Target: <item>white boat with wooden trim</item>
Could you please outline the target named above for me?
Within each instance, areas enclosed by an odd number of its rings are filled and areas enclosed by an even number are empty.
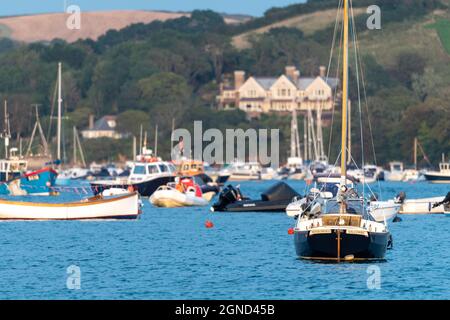
[[[140,213],[140,206],[138,194],[135,192],[113,198],[105,198],[101,196],[96,196],[76,202],[64,203],[45,203],[27,202],[11,201],[0,198],[0,220],[71,220],[104,219],[137,219]]]

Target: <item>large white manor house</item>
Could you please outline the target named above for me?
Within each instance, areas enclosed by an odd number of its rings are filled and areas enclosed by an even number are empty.
[[[223,82],[220,87],[220,94],[217,98],[219,108],[224,110],[238,108],[246,112],[251,116],[257,116],[262,113],[279,112],[291,112],[294,108],[299,111],[308,111],[306,110],[326,112],[332,110],[334,102],[334,93],[340,81],[336,78],[330,78],[326,79],[326,68],[322,66],[319,69],[319,75],[315,77],[302,77],[296,67],[292,66],[287,66],[284,74],[278,77],[257,77],[251,76],[247,79],[245,71],[235,71],[233,81]]]

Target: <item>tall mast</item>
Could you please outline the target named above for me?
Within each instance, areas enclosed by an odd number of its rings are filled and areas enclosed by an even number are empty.
[[[5,159],[8,159],[9,155],[9,140],[11,136],[10,133],[9,121],[9,117],[7,109],[7,100],[5,100],[4,103],[4,134],[3,134],[5,150]]]
[[[158,125],[156,125],[155,130],[155,147],[154,145],[155,153],[155,157],[157,157],[158,151]]]
[[[60,61],[58,64],[58,109],[57,130],[57,159],[61,161],[61,127],[62,107],[61,86],[61,69],[62,65]]]
[[[416,136],[414,139],[414,169],[417,170],[417,143],[418,141]]]
[[[341,143],[341,185],[345,185],[346,183],[347,141],[347,127],[348,87],[348,48],[349,28],[348,24],[349,20],[348,13],[348,0],[344,0],[344,14],[343,25],[344,29],[343,40],[343,81],[342,104],[342,120]]]

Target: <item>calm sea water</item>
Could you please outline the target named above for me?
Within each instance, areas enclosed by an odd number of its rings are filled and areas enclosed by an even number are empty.
[[[394,238],[394,249],[387,252],[387,262],[374,264],[380,271],[380,289],[369,289],[367,283],[373,264],[357,263],[329,264],[304,261],[296,259],[293,238],[286,232],[295,222],[282,213],[210,213],[208,208],[156,209],[144,198],[144,213],[138,221],[46,222],[0,222],[0,299],[7,299],[393,299],[450,299],[450,219],[442,215],[402,216],[402,222],[390,224],[390,228]],[[450,185],[433,185],[426,183],[381,183],[383,198],[391,198],[400,191],[406,191],[408,198],[444,195],[450,189]],[[67,267],[77,265],[81,271],[81,289],[72,291],[67,288]],[[245,182],[240,185],[244,193],[255,198],[274,182]],[[47,202],[81,198],[76,193],[68,192],[61,197],[50,198]],[[303,194],[306,185],[302,182],[288,182]],[[206,219],[215,223],[212,229],[205,228]],[[374,184],[375,191],[379,193],[378,187]]]

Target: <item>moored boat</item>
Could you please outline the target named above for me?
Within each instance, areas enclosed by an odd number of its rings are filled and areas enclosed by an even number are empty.
[[[217,202],[211,207],[211,211],[216,212],[220,211],[233,212],[284,212],[293,199],[301,196],[289,186],[283,182],[277,183],[261,194],[261,199],[256,200],[245,197],[241,192],[239,188],[236,188],[230,185],[225,188],[221,193]]]
[[[134,192],[129,194],[112,198],[105,198],[97,196],[81,200],[77,202],[63,203],[40,203],[34,202],[12,201],[0,199],[0,220],[75,220],[98,219],[137,219],[140,213],[140,208],[138,194]]]
[[[398,214],[442,214],[444,211],[444,206],[442,205],[435,206],[434,204],[442,202],[444,200],[444,196],[414,199],[406,199],[406,195],[403,193],[398,196],[401,206]]]
[[[159,207],[173,208],[178,207],[206,206],[215,194],[214,192],[205,194],[202,193],[200,186],[193,183],[192,179],[184,178],[177,182],[168,184],[164,186],[160,186],[151,196],[149,200],[152,205]],[[185,180],[191,180],[188,182]]]
[[[342,37],[343,41],[342,50],[343,71],[342,82],[342,96],[340,162],[340,178],[337,195],[323,203],[314,199],[305,207],[297,218],[296,224],[293,230],[295,248],[297,256],[303,259],[336,261],[373,260],[385,260],[386,251],[392,244],[392,238],[386,224],[375,221],[368,211],[366,199],[360,197],[354,188],[347,186],[347,159],[351,159],[351,153],[347,148],[349,140],[348,118],[349,114],[349,13],[349,0],[343,0]],[[337,34],[337,25],[334,33]],[[359,60],[355,61],[359,66]]]
[[[428,171],[424,173],[425,179],[433,183],[450,183],[450,162],[446,162],[443,154],[442,161],[439,165],[439,171]]]
[[[402,205],[394,200],[389,200],[387,201],[370,201],[369,211],[373,218],[378,222],[392,222],[397,216]]]

